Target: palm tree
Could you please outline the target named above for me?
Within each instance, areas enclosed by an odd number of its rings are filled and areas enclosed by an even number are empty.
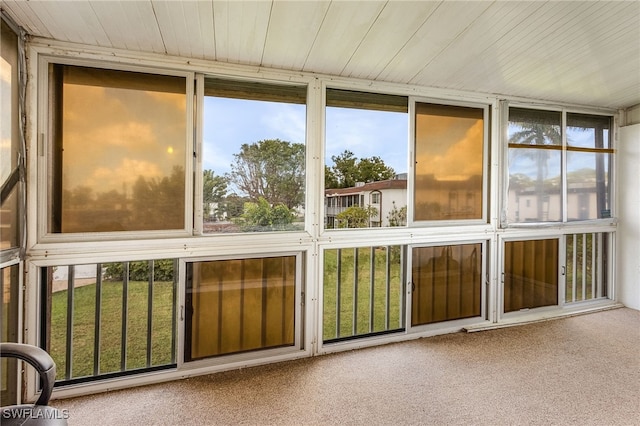
[[[562,139],[560,123],[554,124],[542,121],[534,121],[530,119],[534,117],[527,117],[529,121],[513,122],[510,123],[518,126],[519,130],[509,136],[509,148],[534,148],[534,152],[529,151],[525,152],[514,152],[514,155],[522,155],[535,161],[537,168],[535,190],[538,198],[537,207],[537,219],[542,221],[543,215],[543,204],[541,199],[543,192],[545,179],[547,178],[548,170],[547,162],[550,157],[550,149],[555,149],[551,147],[561,148]]]

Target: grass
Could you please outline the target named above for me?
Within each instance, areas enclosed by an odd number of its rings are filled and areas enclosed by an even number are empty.
[[[96,284],[88,284],[74,289],[72,343],[72,378],[94,375],[95,312]],[[102,282],[102,293],[99,352],[99,374],[122,371],[121,360],[123,282]],[[147,367],[147,336],[148,282],[128,282],[127,302],[126,351],[125,370]],[[153,286],[151,366],[171,364],[173,288],[173,282],[155,282]],[[51,331],[51,354],[57,365],[57,380],[65,379],[67,332],[67,290],[53,293],[52,304]]]
[[[397,247],[392,248],[389,293],[389,305],[387,310],[387,253],[384,247],[375,247],[373,256],[374,268],[373,285],[372,287],[371,267],[372,257],[370,248],[357,249],[357,272],[356,269],[356,249],[324,250],[324,282],[323,295],[324,299],[323,316],[323,340],[327,340],[400,328],[402,324],[401,304],[402,296],[401,267],[399,254],[395,254]],[[337,312],[338,292],[338,280],[340,284],[340,313]],[[371,315],[371,291],[373,287],[373,315]],[[357,292],[357,300],[354,300],[354,291]],[[354,316],[356,320],[355,331],[353,326]],[[340,268],[338,268],[338,256],[340,256]],[[338,317],[340,322],[338,331],[337,326]],[[387,311],[389,324],[387,328]]]
[[[371,266],[372,258],[370,248],[359,248],[356,267],[355,249],[325,250],[324,279],[323,338],[326,340],[394,329],[402,327],[402,294],[401,265],[398,246],[391,249],[389,303],[387,308],[387,250],[383,247],[376,247],[373,251],[374,272],[373,283],[373,318],[370,317],[371,291]],[[132,281],[128,282],[126,326],[125,365],[122,369],[122,327],[123,283],[119,281],[104,281],[102,284],[98,375],[147,367],[147,335],[148,283],[144,281]],[[94,375],[96,284],[92,283],[74,288],[72,339],[72,370],[70,379]],[[151,366],[171,364],[173,295],[173,282],[155,282],[153,290]],[[57,365],[57,380],[65,380],[67,333],[67,290],[52,293],[51,344],[50,352]],[[336,312],[338,273],[340,273],[340,313]],[[356,315],[357,326],[354,333],[353,324],[354,311]],[[340,330],[336,330],[337,318],[340,318]],[[338,271],[338,256],[340,252],[341,265]],[[358,293],[354,302],[354,288]]]

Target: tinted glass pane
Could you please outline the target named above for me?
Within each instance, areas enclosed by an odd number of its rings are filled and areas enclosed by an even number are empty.
[[[415,148],[416,162],[414,219],[417,221],[479,219],[483,218],[483,205],[484,113],[483,109],[463,107],[416,103],[416,135]]]
[[[558,301],[558,240],[554,239],[546,240],[512,241],[505,243],[504,266],[504,313],[538,307],[557,305]]]
[[[557,112],[530,110],[512,108],[509,112],[508,136],[509,140],[509,176],[507,218],[509,222],[541,222],[562,221],[561,141],[561,113]]]
[[[187,315],[185,355],[187,361],[214,356],[261,349],[294,345],[296,260],[294,256],[201,262],[189,264],[189,276],[187,286]]]
[[[0,210],[0,249],[2,250],[19,246],[20,229],[18,208],[20,193],[18,166],[18,158],[20,150],[18,103],[18,54],[17,37],[2,20],[0,68],[0,184],[3,188]]]
[[[19,277],[20,271],[18,264],[0,269],[0,287],[2,290],[2,300],[0,304],[0,337],[2,342],[17,342],[18,338],[18,329],[19,309],[18,300],[20,288],[20,281]],[[3,406],[14,404],[17,402],[17,369],[16,360],[11,358],[3,357],[0,360],[0,398]]]
[[[203,141],[203,228],[205,233],[283,231],[301,230],[304,226],[305,181],[306,86],[279,86],[208,79],[205,83]]]
[[[408,101],[406,97],[329,89],[327,93],[326,122],[325,179],[325,227],[329,229],[406,226],[407,184],[407,147],[408,125],[407,117]]]
[[[61,233],[184,229],[186,121],[186,78],[55,65],[51,69],[50,84],[54,91],[52,108],[55,116],[56,136],[53,145],[53,193],[50,231]]]
[[[414,287],[412,291],[412,326],[427,324],[443,321],[473,317],[481,315],[482,249],[482,244],[469,244],[457,246],[447,246],[414,248],[412,256],[412,283]]]

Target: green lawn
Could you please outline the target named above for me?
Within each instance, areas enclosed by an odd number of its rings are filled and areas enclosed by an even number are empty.
[[[89,284],[74,289],[72,364],[72,378],[93,375],[94,357],[96,284]],[[99,374],[121,371],[121,356],[123,283],[119,282],[103,282],[102,289]],[[148,282],[128,282],[128,309],[127,316],[126,365],[125,370],[147,367],[147,332]],[[173,282],[154,282],[153,293],[151,366],[171,363],[172,314]],[[51,354],[57,365],[57,380],[64,379],[66,364],[66,350],[67,290],[53,293],[52,304],[51,331]]]
[[[387,282],[386,275],[387,259],[386,250],[382,247],[376,247],[374,251],[373,310],[373,318],[371,318],[371,248],[362,248],[358,250],[357,264],[357,276],[355,269],[355,249],[341,249],[341,255],[340,278],[338,275],[338,249],[324,250],[324,275],[323,340],[364,334],[402,327],[401,308],[402,290],[399,248],[392,248],[388,316],[389,314],[389,327],[386,326],[387,306]],[[338,277],[340,280],[340,331],[336,334],[337,300],[337,291]],[[353,328],[354,308],[354,290],[357,291],[357,300],[355,308],[357,324],[355,334]]]
[[[336,333],[336,309],[338,273],[338,250],[325,250],[324,281],[324,340],[364,334],[402,327],[402,291],[400,258],[398,247],[392,248],[389,297],[389,306],[387,310],[387,255],[384,247],[377,247],[374,251],[374,289],[373,327],[370,326],[371,280],[371,252],[369,248],[358,249],[357,288],[357,330],[353,332],[355,265],[355,249],[341,249],[341,285],[340,334]],[[78,287],[74,290],[72,362],[72,378],[94,375],[94,360],[96,283]],[[102,288],[99,353],[100,357],[98,375],[121,371],[123,285],[121,281],[103,281]],[[126,363],[124,371],[147,367],[147,333],[148,283],[144,281],[130,281],[128,285],[127,301],[126,350]],[[154,282],[153,293],[151,367],[171,363],[172,332],[173,282]],[[54,292],[52,299],[51,332],[51,354],[57,365],[57,380],[65,380],[67,324],[67,290]],[[386,315],[390,324],[387,329]]]

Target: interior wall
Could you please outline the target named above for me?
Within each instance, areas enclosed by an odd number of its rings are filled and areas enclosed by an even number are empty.
[[[640,175],[637,169],[640,162],[640,123],[631,126],[621,127],[620,132],[617,160],[618,164],[619,223],[617,237],[617,272],[616,277],[618,293],[617,297],[618,301],[631,308],[640,310]]]

